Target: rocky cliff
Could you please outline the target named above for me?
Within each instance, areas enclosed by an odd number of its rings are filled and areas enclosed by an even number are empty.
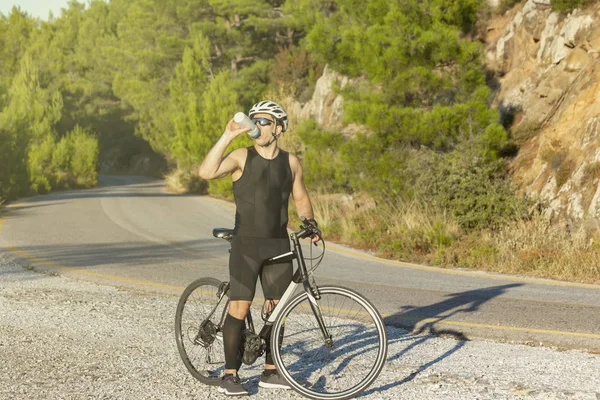
[[[515,180],[528,195],[542,200],[550,217],[565,217],[569,219],[596,219],[600,217],[600,3],[564,16],[552,11],[549,0],[529,0],[503,15],[493,20],[487,29],[486,52],[488,67],[495,73],[498,83],[494,104],[507,116],[514,120],[511,131],[521,148],[511,166]]]

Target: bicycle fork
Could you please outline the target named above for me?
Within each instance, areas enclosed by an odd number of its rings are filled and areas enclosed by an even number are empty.
[[[306,281],[304,284],[307,297],[309,301],[310,306],[313,312],[323,335],[323,338],[326,346],[330,348],[333,346],[333,342],[332,335],[330,334],[324,321],[320,306],[317,301],[320,297],[319,293],[317,288],[313,287]]]
[[[294,251],[298,256],[297,261],[299,265],[299,269],[304,287],[305,292],[309,301],[310,306],[314,314],[322,333],[325,345],[330,348],[333,346],[333,340],[331,334],[330,334],[324,321],[318,301],[321,297],[319,292],[317,286],[310,283],[310,274],[306,266],[303,255],[302,248],[299,244],[298,238],[293,234],[292,240],[294,247]]]

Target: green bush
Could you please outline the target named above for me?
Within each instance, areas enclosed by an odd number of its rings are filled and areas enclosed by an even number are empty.
[[[290,95],[297,99],[302,103],[308,101],[312,95],[317,78],[322,74],[323,67],[312,60],[309,53],[305,49],[293,45],[285,47],[280,47],[278,52],[275,56],[270,68],[270,79],[272,84],[283,88],[285,93]]]
[[[348,142],[341,148],[341,156],[344,163],[342,168],[351,190],[357,192],[363,190],[379,199],[403,198],[410,197],[411,183],[411,177],[406,165],[409,158],[409,150],[402,148],[385,148],[381,137],[360,135],[355,139]]]
[[[219,197],[231,200],[233,199],[233,191],[232,193],[233,187],[231,178],[232,177],[228,176],[220,179],[208,181],[208,192]]]
[[[298,134],[307,149],[302,161],[303,169],[303,174],[306,185],[315,191],[321,191],[333,193],[340,192],[344,192],[348,190],[348,178],[340,156],[340,148],[346,140],[340,133],[323,131],[319,129],[316,122],[312,120],[307,120],[300,126],[297,129]]]
[[[0,200],[11,200],[21,194],[24,189],[29,187],[29,183],[25,153],[26,142],[23,135],[17,135],[15,131],[8,128],[8,124],[3,120],[1,111],[0,113]],[[15,127],[19,129],[20,125]]]
[[[98,143],[96,138],[77,126],[71,133],[57,141],[49,134],[41,143],[32,145],[28,153],[28,170],[31,189],[37,193],[45,193],[55,189],[66,189],[74,187],[93,187],[97,180]]]
[[[37,193],[47,193],[52,189],[53,183],[51,166],[55,144],[54,138],[49,134],[41,143],[32,145],[29,150],[28,155],[28,170],[31,189]]]
[[[241,108],[237,103],[237,94],[234,87],[235,79],[228,71],[220,73],[200,86],[193,78],[201,72],[190,73],[185,71],[185,67],[194,62],[188,60],[177,67],[177,75],[171,85],[171,96],[177,110],[173,115],[175,134],[170,144],[170,152],[177,161],[178,167],[185,170],[202,161],[210,149],[220,137],[224,129],[224,125]],[[233,142],[236,146],[245,143],[241,138]]]
[[[498,229],[507,221],[519,219],[524,217],[527,209],[528,201],[517,196],[501,162],[492,162],[485,159],[477,148],[464,145],[451,153],[443,155],[431,154],[428,161],[428,168],[422,168],[423,173],[418,179],[415,186],[422,197],[431,199],[433,203],[449,212],[466,231],[471,231],[479,229]]]
[[[66,172],[69,171],[71,160],[73,153],[72,145],[71,141],[62,139],[56,144],[52,152],[52,159],[51,166],[53,170],[58,171],[62,171]]]
[[[74,152],[71,141],[64,139],[55,144],[52,154],[52,161],[49,170],[52,174],[53,179],[52,188],[57,189],[66,189],[70,187],[72,183],[70,177],[70,172],[71,160]]]
[[[98,143],[96,138],[79,127],[77,127],[66,137],[73,152],[71,156],[69,172],[73,177],[77,185],[81,187],[92,187],[96,185],[97,181]]]

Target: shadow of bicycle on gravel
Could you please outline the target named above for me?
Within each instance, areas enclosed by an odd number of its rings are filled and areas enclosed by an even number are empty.
[[[427,346],[429,341],[438,337],[452,338],[457,341],[453,346],[442,353],[415,367],[413,371],[404,376],[399,375],[399,380],[378,387],[376,382],[372,387],[357,397],[367,396],[388,391],[393,388],[400,386],[413,380],[420,374],[434,365],[454,354],[464,347],[468,339],[460,330],[439,328],[444,322],[459,314],[476,312],[482,304],[505,293],[509,289],[521,286],[521,283],[510,284],[456,293],[447,295],[447,299],[437,303],[422,307],[404,306],[401,312],[389,316],[385,318],[388,336],[388,343],[391,349],[397,348],[394,344],[403,343],[407,344],[399,350],[389,351],[387,360],[388,364],[402,358],[420,346]]]
[[[450,346],[446,341],[441,351],[439,345],[426,349],[425,356],[419,355],[418,362],[405,366],[403,370],[413,370],[404,374],[396,374],[397,380],[393,382],[382,382],[382,377],[391,375],[385,373],[369,388],[357,397],[378,395],[398,387],[409,382],[434,365],[451,356],[464,347],[468,339],[464,333],[458,330],[440,328],[443,323],[464,313],[472,313],[478,311],[481,305],[511,289],[523,285],[516,283],[446,295],[446,300],[423,307],[403,306],[401,312],[385,318],[387,329],[389,349],[385,367],[389,368],[390,364],[405,357],[410,359],[410,352],[422,346],[428,346],[430,341],[440,336],[456,340]],[[378,348],[378,338],[371,329],[364,329],[366,325],[344,318],[328,326],[336,340],[336,344],[332,349],[320,345],[321,329],[306,322],[314,319],[308,314],[304,326],[301,322],[298,327],[291,327],[292,319],[286,321],[286,335],[283,341],[284,347],[282,353],[288,371],[297,382],[318,392],[331,390],[330,379],[348,379],[356,384],[365,376],[352,374],[357,372],[357,364],[373,357]],[[295,333],[288,336],[290,330]]]

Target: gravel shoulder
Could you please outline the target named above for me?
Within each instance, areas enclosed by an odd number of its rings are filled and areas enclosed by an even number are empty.
[[[176,297],[95,284],[55,275],[50,275],[25,270],[0,252],[0,399],[202,399],[225,398],[214,388],[203,385],[188,374],[179,357],[174,339],[173,322],[177,301]],[[408,334],[400,329],[388,328],[390,343],[387,363],[380,377],[362,397],[366,399],[433,399],[464,400],[481,399],[577,399],[600,400],[600,355],[576,351],[563,351],[512,344],[481,341],[466,341]],[[243,368],[240,373],[254,399],[302,399],[300,395],[290,391],[257,391],[257,384],[261,366],[257,363],[250,368]]]

